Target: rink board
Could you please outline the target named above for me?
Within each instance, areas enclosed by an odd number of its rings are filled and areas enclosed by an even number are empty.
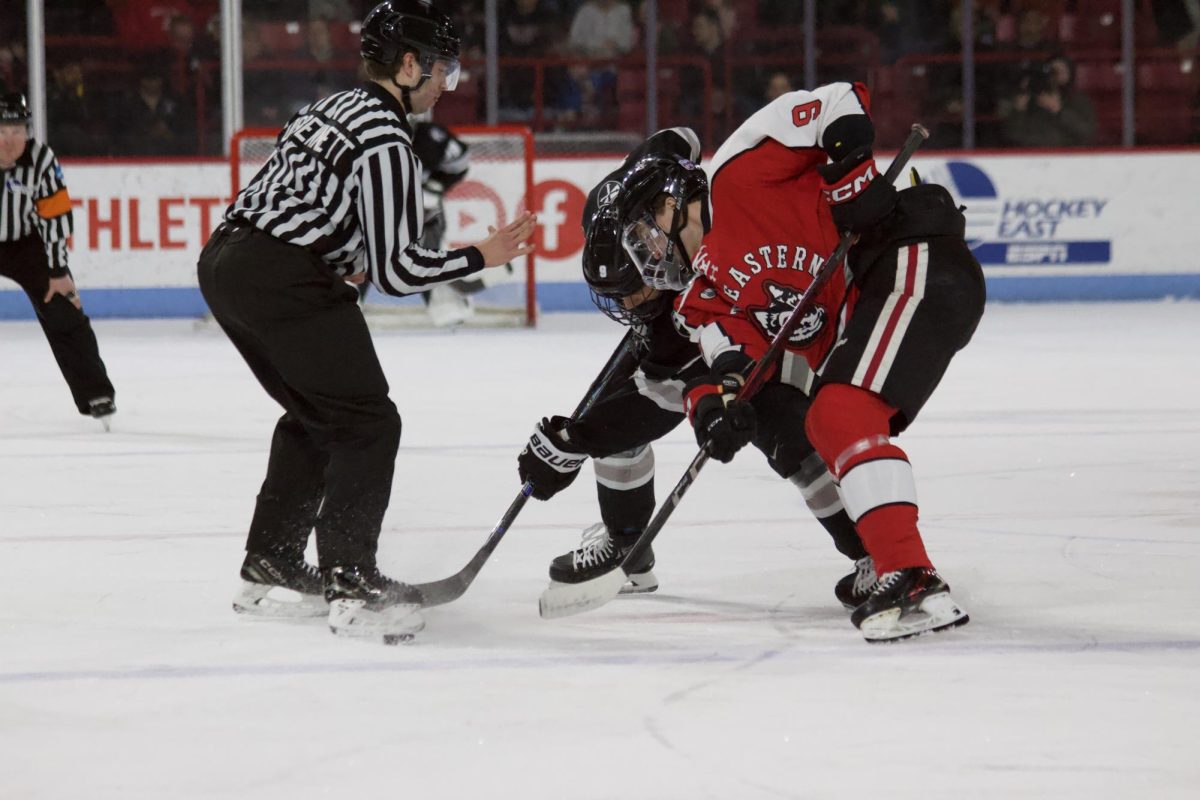
[[[987,275],[990,298],[1005,301],[1126,300],[1200,296],[1200,232],[1194,224],[1190,188],[1200,183],[1200,152],[1176,150],[1130,154],[1090,151],[1067,155],[1021,154],[934,154],[914,161],[923,177],[946,185],[967,209],[967,236]],[[152,317],[197,316],[205,310],[194,279],[197,255],[228,202],[229,172],[223,161],[120,162],[67,160],[65,170],[76,213],[71,264],[91,316]],[[578,267],[583,240],[579,223],[587,190],[615,166],[614,158],[543,158],[536,163],[533,208],[539,215],[538,297],[544,311],[588,310],[592,306]],[[500,221],[514,210],[477,203],[468,208],[447,207],[449,219],[466,218],[483,231],[492,213]],[[0,318],[28,318],[32,313],[23,294],[5,287],[0,293]]]

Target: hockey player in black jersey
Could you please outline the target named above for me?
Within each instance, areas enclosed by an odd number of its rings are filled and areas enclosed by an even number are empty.
[[[618,565],[652,517],[655,505],[653,443],[684,421],[684,387],[707,376],[709,370],[696,346],[674,326],[671,309],[676,297],[692,278],[692,268],[679,237],[690,225],[699,236],[708,228],[708,180],[697,164],[701,145],[691,129],[677,128],[655,133],[590,192],[584,212],[585,245],[582,270],[598,307],[609,316],[636,329],[642,346],[634,373],[611,387],[577,420],[556,416],[542,419],[518,459],[519,478],[532,484],[534,498],[546,500],[573,483],[586,456],[593,457],[602,522],[586,530],[580,547],[551,561],[551,580],[570,584],[587,580]],[[832,536],[838,550],[856,562],[866,561],[866,552],[840,502],[827,470],[805,437],[803,413],[808,404],[794,402],[799,389],[777,383],[760,401],[780,409],[753,439],[776,472],[799,486],[812,512]],[[647,259],[626,234],[631,221],[664,202],[671,197],[679,213],[657,259]],[[874,581],[874,573],[863,577],[857,570],[839,581],[835,594],[848,608],[858,604]],[[632,568],[626,594],[657,589],[653,552],[648,550],[642,563]]]

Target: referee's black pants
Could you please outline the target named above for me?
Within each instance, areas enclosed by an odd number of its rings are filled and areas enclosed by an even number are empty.
[[[265,390],[286,410],[275,427],[265,482],[259,494],[246,546],[247,552],[303,554],[309,533],[315,528],[320,566],[351,565],[373,568],[382,520],[389,500],[402,425],[357,302],[358,294],[315,255],[248,227],[232,227],[227,223],[218,228],[202,252],[198,265],[199,285],[211,311]]]
[[[70,389],[75,405],[81,414],[90,414],[89,401],[105,397],[115,398],[115,393],[99,353],[97,341],[87,316],[62,295],[56,294],[48,303],[43,302],[49,287],[49,263],[42,238],[36,234],[11,242],[0,242],[0,274],[17,282],[29,298],[56,361]]]

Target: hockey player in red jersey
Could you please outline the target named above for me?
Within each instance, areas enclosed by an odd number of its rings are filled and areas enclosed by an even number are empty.
[[[582,269],[596,304],[610,317],[632,326],[642,340],[631,375],[614,384],[577,418],[552,417],[541,420],[518,460],[519,479],[533,483],[533,497],[545,500],[570,485],[588,455],[593,457],[602,522],[588,530],[580,547],[553,560],[549,577],[559,583],[579,583],[616,567],[648,523],[654,509],[654,456],[650,445],[685,420],[683,390],[690,382],[704,380],[709,371],[694,343],[672,324],[671,304],[695,273],[681,243],[698,242],[708,228],[708,181],[695,162],[700,156],[700,141],[688,128],[656,132],[590,192],[584,211],[585,246]],[[795,484],[839,551],[869,571],[856,570],[838,582],[834,592],[847,608],[862,602],[874,581],[867,553],[841,503],[827,468],[804,436],[804,413],[807,407],[801,388],[779,381],[755,398],[766,420],[750,437],[777,473]],[[652,591],[657,585],[652,551],[631,568],[626,592]],[[837,238],[826,209],[825,224],[830,242]],[[811,380],[811,370],[792,370],[801,381]],[[662,229],[653,219],[656,207],[664,216]]]
[[[751,117],[720,149],[711,164],[713,226],[694,258],[701,275],[680,300],[679,309],[701,347],[712,374],[688,387],[687,408],[699,441],[718,459],[727,462],[763,422],[760,404],[733,400],[754,360],[761,357],[836,242],[834,226],[862,236],[843,267],[818,297],[790,342],[778,372],[786,378],[800,371],[814,398],[805,423],[808,438],[838,481],[838,492],[871,556],[869,565],[880,578],[865,601],[854,610],[851,619],[869,641],[888,641],[963,624],[969,621],[928,559],[918,530],[915,486],[906,454],[890,440],[910,424],[941,378],[952,356],[968,342],[983,312],[983,273],[963,241],[964,219],[943,187],[930,185],[899,191],[880,179],[872,155],[873,131],[864,87],[841,83],[783,95]]]

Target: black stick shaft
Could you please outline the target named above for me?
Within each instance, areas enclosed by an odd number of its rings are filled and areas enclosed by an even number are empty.
[[[497,546],[532,494],[532,484],[525,481],[519,492],[501,518],[493,528],[484,544],[463,569],[450,577],[415,586],[423,598],[421,605],[425,607],[444,604],[455,600],[465,592]],[[617,376],[622,374],[636,363],[636,351],[638,347],[638,338],[632,327],[625,335],[572,414],[572,419],[577,418],[590,409]]]
[[[737,396],[738,401],[748,401],[764,383],[774,362],[779,356],[817,294],[832,277],[858,237],[848,231],[842,235],[836,248],[798,301],[792,313],[772,341],[766,353],[756,363]],[[691,486],[710,457],[707,449],[701,448],[654,517],[622,561],[622,567],[628,575],[627,566],[636,562],[642,557]],[[913,154],[930,135],[921,125],[914,125],[902,148],[890,164],[882,180],[894,182]]]

